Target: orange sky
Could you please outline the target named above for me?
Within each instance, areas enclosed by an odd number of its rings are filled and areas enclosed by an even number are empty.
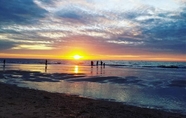
[[[166,54],[160,55],[127,55],[107,55],[109,54],[101,55],[97,54],[97,56],[95,53],[89,54],[90,53],[83,51],[79,51],[79,50],[77,51],[71,51],[63,53],[61,52],[54,53],[49,55],[47,54],[8,54],[0,53],[0,58],[26,58],[31,59],[29,58],[44,59],[74,59],[73,55],[78,55],[82,56],[81,59],[82,60],[136,60],[157,61],[186,61],[186,56],[182,55],[164,55]]]

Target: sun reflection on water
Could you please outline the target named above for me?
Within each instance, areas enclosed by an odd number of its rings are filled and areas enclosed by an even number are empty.
[[[74,73],[76,73],[76,75],[79,71],[79,67],[76,65],[74,68]]]

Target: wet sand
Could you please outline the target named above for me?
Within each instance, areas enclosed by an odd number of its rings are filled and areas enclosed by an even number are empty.
[[[0,84],[0,118],[186,118],[186,116],[179,114],[170,113],[162,111],[136,107],[132,106],[124,105],[122,103],[110,102],[102,100],[95,100],[86,98],[82,98],[77,96],[65,94],[57,93],[51,93],[43,91],[17,87],[14,85],[9,85],[1,83]]]

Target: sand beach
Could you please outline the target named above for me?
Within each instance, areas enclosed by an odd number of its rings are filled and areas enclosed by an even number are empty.
[[[127,83],[126,79],[131,79],[135,80],[134,76],[130,78],[125,78],[125,81],[124,81],[116,76],[87,76],[82,73],[45,73],[37,71],[10,70],[2,70],[0,73],[1,82],[0,83],[0,118],[186,118],[184,114],[170,112],[159,109],[154,109],[142,107],[133,106],[124,104],[120,102],[104,99],[96,99],[92,98],[82,97],[78,95],[73,95],[73,92],[81,91],[82,92],[95,93],[92,95],[103,93],[103,96],[112,96],[112,87],[107,90],[101,91],[100,90],[104,89],[105,81],[115,82],[118,87],[117,83]],[[68,91],[61,91],[65,88]],[[122,95],[120,94],[117,96],[122,97]],[[136,84],[136,81],[131,82]],[[110,86],[113,84],[107,84]],[[86,89],[90,88],[90,90]],[[114,94],[114,96],[118,94]],[[128,94],[125,95],[128,96]]]
[[[162,111],[136,107],[132,106],[124,105],[122,103],[103,101],[105,100],[97,100],[85,98],[80,97],[72,95],[57,93],[53,93],[42,91],[24,88],[17,87],[14,85],[9,85],[1,83],[0,84],[0,118],[186,118],[186,116],[179,114],[170,113]]]

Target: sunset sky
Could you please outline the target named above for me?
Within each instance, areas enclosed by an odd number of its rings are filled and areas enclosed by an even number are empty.
[[[169,61],[186,61],[186,0],[0,0],[0,58],[22,58],[67,59],[71,58],[75,55],[80,55],[84,59],[131,60],[146,60]]]

